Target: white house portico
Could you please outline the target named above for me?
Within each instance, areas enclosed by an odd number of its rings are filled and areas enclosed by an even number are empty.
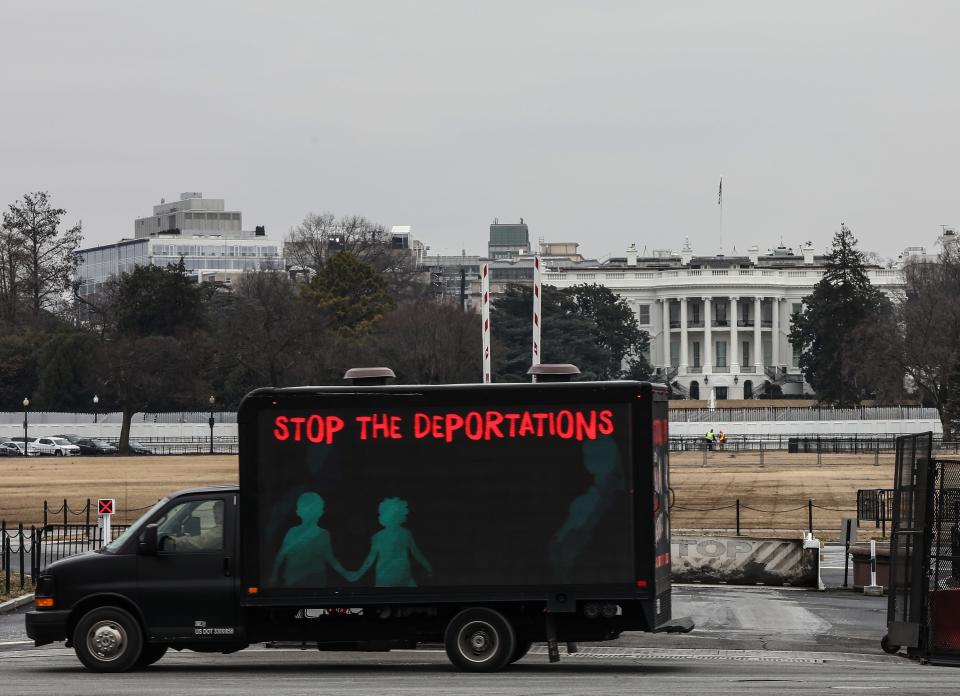
[[[632,246],[625,257],[592,267],[544,273],[544,282],[561,288],[589,282],[606,286],[627,300],[636,313],[641,327],[650,334],[650,360],[660,377],[691,398],[747,399],[769,394],[799,395],[810,391],[799,370],[799,356],[788,340],[792,314],[801,310],[803,297],[809,295],[823,274],[823,257],[816,257],[809,245],[796,254],[782,246],[762,256],[753,248],[748,256],[694,257],[688,246],[678,256],[668,252],[649,257],[639,257]],[[873,284],[890,294],[903,286],[900,269],[873,267],[867,271]]]

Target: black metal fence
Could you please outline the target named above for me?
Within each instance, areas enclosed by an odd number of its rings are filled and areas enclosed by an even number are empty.
[[[882,529],[882,537],[886,538],[887,525],[892,523],[893,511],[894,489],[858,489],[857,494],[857,525],[864,521],[873,521],[876,527]]]
[[[65,527],[80,524],[79,520],[83,520],[83,524],[89,527],[96,522],[97,513],[95,501],[88,498],[83,502],[71,507],[67,499],[58,500],[55,508],[50,502],[44,499],[43,510],[43,527],[53,524],[61,524]],[[151,508],[153,504],[141,507],[129,508],[115,507],[115,519],[119,518],[128,520]]]
[[[31,575],[35,576],[48,565],[55,561],[89,551],[98,550],[128,529],[130,525],[112,524],[110,531],[110,539],[105,539],[103,526],[97,524],[48,524],[36,530],[36,543],[32,546],[31,565]]]
[[[716,439],[712,444],[708,443],[703,435],[695,436],[675,436],[670,438],[671,451],[700,451],[707,449],[714,451],[785,451],[793,453],[851,454],[895,453],[898,436],[883,434],[866,434],[829,436],[807,435],[740,435],[728,434],[722,446]],[[945,440],[938,435],[933,441],[933,449],[940,454],[960,454],[960,440]]]
[[[21,523],[9,528],[6,521],[1,521],[0,526],[0,569],[2,569],[2,587],[4,595],[10,595],[12,590],[16,589],[22,591],[30,586],[33,575],[31,568],[32,551],[37,539],[36,529],[32,526],[27,528]]]

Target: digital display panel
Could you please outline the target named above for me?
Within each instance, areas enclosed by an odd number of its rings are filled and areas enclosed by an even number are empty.
[[[633,583],[629,410],[626,404],[566,406],[553,405],[487,408],[447,406],[388,408],[285,409],[278,406],[258,412],[258,510],[260,543],[260,585],[265,588],[330,588],[496,586]]]

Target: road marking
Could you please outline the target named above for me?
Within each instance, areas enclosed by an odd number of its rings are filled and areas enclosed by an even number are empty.
[[[0,641],[0,646],[28,645],[32,645],[34,641],[28,640],[24,641]]]
[[[833,662],[904,662],[903,658],[853,653],[753,650],[719,649],[629,648],[581,646],[579,652],[563,656],[575,658],[606,658],[712,660],[803,663],[810,664]],[[536,645],[530,650],[530,654],[547,654],[547,648],[542,645]]]

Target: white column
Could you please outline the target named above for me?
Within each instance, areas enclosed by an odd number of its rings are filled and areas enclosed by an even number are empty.
[[[712,348],[712,303],[710,297],[704,297],[704,347],[703,374],[712,374],[712,359],[713,355]]]
[[[671,359],[670,355],[671,341],[671,333],[669,312],[670,306],[670,300],[667,298],[662,298],[662,318],[663,326],[662,337],[663,335],[662,365],[666,368],[671,367]]]
[[[780,299],[775,297],[772,300],[772,360],[774,366],[779,366],[783,364],[780,358],[779,322],[780,306]]]
[[[688,340],[687,317],[687,298],[680,298],[680,322],[681,326],[680,349],[680,357],[679,374],[683,375],[687,374],[688,362]]]
[[[737,374],[739,370],[738,323],[738,297],[729,297],[730,308],[729,311],[730,331],[729,362],[731,374]]]
[[[763,375],[763,361],[762,338],[761,326],[762,308],[762,297],[754,297],[754,362],[756,371],[758,375]]]

